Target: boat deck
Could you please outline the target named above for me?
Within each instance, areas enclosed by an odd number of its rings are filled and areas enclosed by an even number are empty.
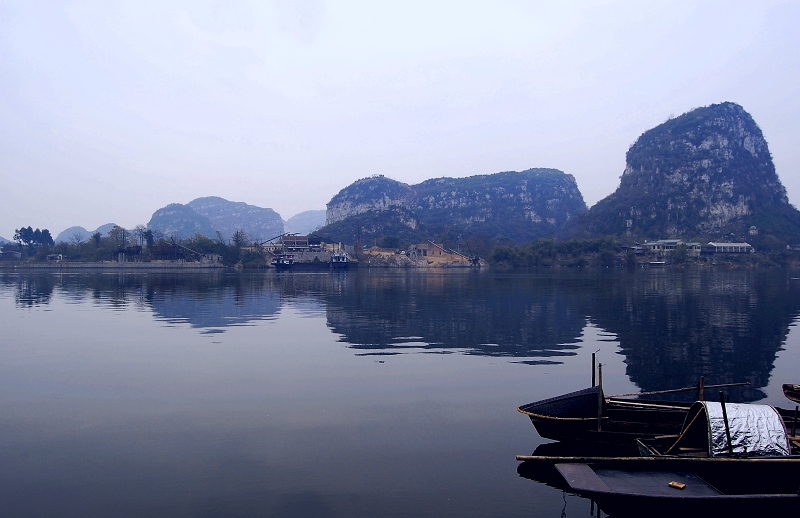
[[[675,471],[639,471],[608,469],[594,469],[586,464],[556,464],[556,468],[573,490],[591,492],[649,496],[654,497],[662,496],[667,497],[714,497],[721,494],[718,490],[697,476],[691,473]],[[684,484],[683,490],[670,486],[671,481]]]

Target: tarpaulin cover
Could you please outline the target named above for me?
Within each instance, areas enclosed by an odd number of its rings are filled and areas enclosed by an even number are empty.
[[[786,430],[782,418],[772,406],[764,405],[726,403],[726,409],[734,455],[761,456],[781,456],[790,454],[790,446]],[[730,455],[721,404],[717,402],[704,401],[695,403],[689,415],[694,415],[696,411],[701,410],[696,405],[704,405],[709,428],[709,452],[712,457]]]

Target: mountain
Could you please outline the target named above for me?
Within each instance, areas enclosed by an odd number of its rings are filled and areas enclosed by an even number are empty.
[[[298,233],[304,235],[309,234],[325,225],[326,221],[326,210],[310,210],[294,215],[284,222],[284,228],[286,232]]]
[[[752,117],[738,104],[727,102],[693,110],[643,133],[627,152],[626,165],[617,190],[567,225],[563,237],[622,235],[641,237],[723,238],[729,241],[746,240],[750,225],[758,226],[760,235],[785,240],[800,236],[800,213],[789,204],[785,189],[778,177],[764,136]]]
[[[103,236],[107,236],[109,231],[117,224],[109,223],[99,227],[93,231],[88,231],[84,228],[80,226],[75,226],[67,228],[56,236],[55,243],[63,242],[66,243],[71,243],[77,239],[81,241],[88,241],[92,235],[99,232]]]
[[[177,239],[185,239],[200,234],[209,238],[216,238],[216,231],[208,218],[199,214],[189,206],[177,203],[172,203],[154,212],[149,223],[147,225],[147,229],[162,231],[167,238],[173,237]]]
[[[100,233],[102,238],[103,237],[108,236],[109,232],[116,226],[118,226],[114,223],[109,223],[102,225],[99,227],[93,232],[91,232],[91,234]]]
[[[240,202],[234,202],[218,197],[201,197],[190,202],[186,205],[200,215],[208,219],[214,229],[222,234],[224,240],[229,240],[237,230],[244,230],[253,241],[263,241],[278,236],[284,232],[283,220],[278,213],[269,208],[263,208]]]
[[[552,236],[559,231],[568,219],[585,211],[586,205],[573,177],[555,169],[530,169],[522,172],[506,172],[462,178],[440,178],[428,180],[416,185],[409,185],[379,175],[359,180],[342,190],[327,203],[326,226],[319,232],[324,236],[347,242],[369,242],[380,237],[391,235],[407,241],[437,238],[446,234],[457,242],[473,234],[485,234],[496,237],[505,237],[515,242],[524,242],[539,237]]]
[[[0,244],[10,243],[11,241],[6,239],[2,237],[0,237]]]
[[[70,243],[75,240],[84,241],[88,241],[91,235],[91,233],[81,226],[74,226],[66,229],[59,233],[54,239],[55,243]]]

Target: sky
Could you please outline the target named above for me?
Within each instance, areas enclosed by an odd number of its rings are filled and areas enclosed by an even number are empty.
[[[127,228],[146,223],[159,207],[212,195],[276,210],[285,219],[305,210],[323,209],[334,195],[357,179],[379,174],[411,184],[438,177],[462,177],[538,167],[556,168],[574,176],[588,206],[614,192],[624,169],[626,151],[644,131],[693,108],[726,101],[740,103],[760,125],[791,203],[800,204],[800,29],[800,2],[772,1],[443,1],[361,2],[310,0],[263,1],[70,1],[0,0],[0,236],[10,239],[20,226],[50,229],[53,235],[76,224],[91,230],[111,221]]]

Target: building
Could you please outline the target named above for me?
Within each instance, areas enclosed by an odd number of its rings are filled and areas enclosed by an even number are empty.
[[[5,260],[16,261],[21,260],[22,256],[21,252],[15,251],[0,251],[0,260]]]
[[[320,251],[322,243],[321,238],[314,236],[285,235],[280,238],[279,248],[281,248],[287,252],[311,252]]]
[[[710,242],[700,248],[703,255],[707,255],[725,253],[749,253],[754,252],[754,248],[749,244],[744,242],[740,243],[714,242]]]
[[[657,254],[671,251],[676,249],[680,244],[685,244],[682,240],[678,239],[668,239],[666,240],[659,240],[650,242],[646,242],[642,245],[641,245],[646,252],[655,253]]]
[[[446,253],[441,246],[431,243],[422,243],[409,246],[409,255],[417,257],[443,257]]]

